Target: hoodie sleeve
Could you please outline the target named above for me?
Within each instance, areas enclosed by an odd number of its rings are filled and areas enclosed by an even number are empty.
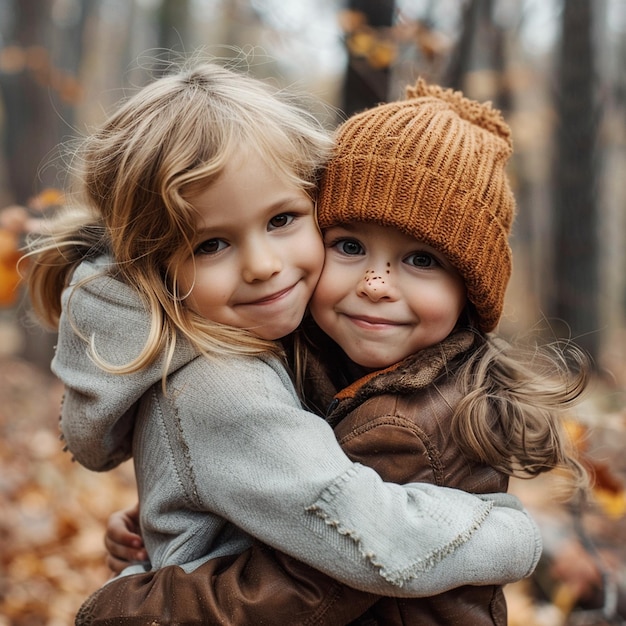
[[[200,541],[205,523],[194,519],[199,510],[223,517],[256,538],[357,589],[389,596],[427,596],[464,584],[490,584],[511,582],[531,573],[542,549],[538,530],[514,497],[507,495],[479,498],[468,493],[427,484],[398,485],[384,482],[373,469],[351,462],[343,453],[328,422],[299,408],[284,369],[270,359],[221,358],[215,365],[200,357],[171,376],[169,397],[160,399],[160,407],[140,422],[146,436],[137,447],[137,466],[142,468],[140,492],[152,495],[142,502],[142,516],[151,532],[155,567],[187,562],[172,550],[172,528],[186,536],[180,546]],[[184,508],[185,520],[175,518]],[[167,472],[164,465],[174,463]]]
[[[98,356],[112,365],[124,365],[140,354],[149,333],[149,317],[136,294],[129,286],[105,274],[110,261],[106,256],[90,261],[83,262],[75,272],[71,283],[62,296],[63,310],[59,326],[57,347],[51,366],[52,372],[66,385],[61,414],[61,430],[69,450],[77,461],[89,469],[96,471],[109,470],[131,457],[132,437],[138,400],[163,374],[163,361],[158,360],[148,367],[132,374],[114,374],[105,371],[93,362],[89,355],[89,342],[93,341]],[[180,343],[169,370],[173,371],[196,355],[189,345]]]

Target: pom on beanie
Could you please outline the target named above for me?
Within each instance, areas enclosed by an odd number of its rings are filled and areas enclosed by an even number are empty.
[[[335,152],[323,174],[318,201],[318,219],[322,229],[338,224],[362,221],[393,227],[443,252],[464,279],[469,300],[477,311],[479,328],[485,332],[493,330],[501,317],[505,293],[511,272],[512,257],[508,239],[515,212],[515,201],[505,170],[512,151],[511,133],[501,114],[488,103],[484,104],[465,98],[463,93],[428,85],[420,78],[414,87],[408,87],[406,100],[383,104],[351,117],[337,129]]]

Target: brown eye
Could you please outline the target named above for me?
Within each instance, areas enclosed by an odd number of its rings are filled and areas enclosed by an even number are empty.
[[[292,223],[295,218],[293,215],[285,213],[274,216],[269,222],[269,230],[277,229],[282,228]]]
[[[228,245],[226,242],[220,239],[210,239],[204,241],[196,247],[194,253],[197,255],[209,255],[214,254],[226,248]]]

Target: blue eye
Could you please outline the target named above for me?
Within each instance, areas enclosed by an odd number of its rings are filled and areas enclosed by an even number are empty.
[[[435,257],[425,252],[415,252],[404,258],[404,262],[409,265],[414,267],[423,268],[428,268],[437,267],[441,265],[435,258]]]
[[[217,239],[209,239],[204,241],[198,245],[195,249],[194,253],[197,255],[210,255],[215,254],[226,248],[230,244],[227,244],[224,240],[215,238]]]
[[[351,256],[361,255],[365,253],[363,246],[356,240],[352,239],[341,239],[334,242],[331,247],[335,247],[338,251],[346,255]]]

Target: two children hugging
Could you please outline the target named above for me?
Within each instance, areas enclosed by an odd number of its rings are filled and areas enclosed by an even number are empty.
[[[511,152],[510,134],[498,111],[420,81],[404,101],[380,106],[350,119],[338,130],[336,148],[322,176],[317,208],[326,254],[316,230],[312,185],[326,157],[325,139],[311,119],[251,79],[209,65],[155,82],[125,104],[87,144],[85,181],[90,212],[39,246],[30,284],[35,307],[60,333],[53,368],[67,387],[61,426],[71,453],[91,469],[106,470],[133,454],[138,483],[142,533],[153,570],[143,574],[131,569],[99,590],[82,608],[77,623],[254,623],[445,623],[506,624],[506,609],[500,585],[532,573],[539,551],[538,531],[506,489],[509,475],[531,476],[563,466],[582,484],[583,472],[569,452],[559,418],[584,389],[586,374],[582,356],[570,349],[580,367],[570,371],[548,353],[535,352],[531,364],[491,334],[500,317],[511,265],[508,237],[515,209],[504,169]],[[289,362],[310,406],[331,406],[326,421],[303,411],[282,359],[278,339],[291,351]],[[298,330],[310,299],[311,315]]]

